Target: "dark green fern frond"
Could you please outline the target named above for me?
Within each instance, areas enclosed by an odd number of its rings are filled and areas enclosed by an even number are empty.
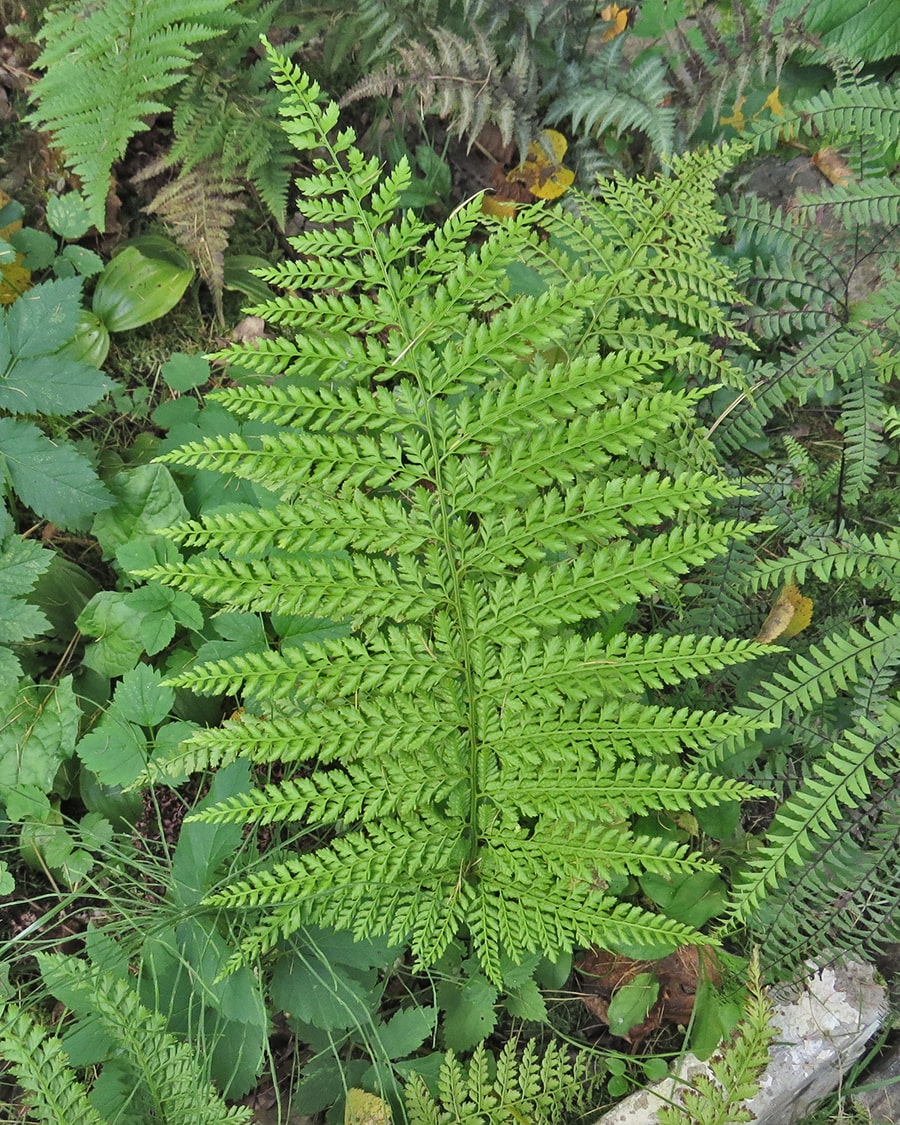
[[[403,162],[387,176],[356,148],[353,131],[336,132],[337,111],[292,64],[269,52],[294,145],[318,153],[298,187],[316,224],[291,240],[301,259],[261,273],[285,293],[255,309],[281,336],[258,350],[237,345],[222,356],[267,379],[213,393],[238,418],[266,422],[258,437],[212,436],[165,455],[167,460],[257,481],[279,498],[272,510],[229,509],[169,530],[189,552],[184,561],[152,570],[153,577],[224,606],[334,623],[329,636],[198,664],[171,681],[199,690],[251,694],[260,718],[242,718],[183,747],[182,765],[233,759],[298,763],[284,781],[202,814],[206,818],[316,826],[305,847],[216,895],[216,904],[262,912],[241,948],[252,957],[308,922],[409,941],[417,964],[432,965],[463,932],[488,977],[501,984],[503,960],[590,944],[701,941],[697,931],[603,892],[604,881],[646,870],[669,874],[706,867],[706,859],[681,844],[637,834],[630,821],[653,811],[731,802],[758,790],[677,764],[683,750],[748,736],[759,721],[643,703],[647,692],[744,663],[762,652],[756,643],[720,637],[602,634],[594,622],[663,592],[752,532],[743,522],[710,519],[710,506],[744,493],[717,471],[709,448],[700,463],[665,444],[694,433],[698,392],[660,385],[669,372],[707,362],[706,330],[726,327],[731,275],[709,252],[714,181],[732,157],[721,151],[683,158],[665,182],[612,186],[610,202],[579,200],[580,218],[552,208],[526,208],[467,247],[480,213],[478,200],[463,206],[439,229],[397,208],[410,171]],[[535,281],[526,295],[510,284],[512,266],[529,270]]]
[[[772,891],[791,881],[790,872],[807,860],[814,849],[814,841],[830,837],[836,832],[848,809],[860,809],[871,800],[875,786],[891,779],[890,771],[896,760],[896,745],[900,723],[900,708],[896,704],[888,707],[878,722],[862,718],[857,731],[846,731],[841,742],[833,743],[824,759],[813,766],[796,791],[780,806],[760,848],[756,850],[741,870],[732,894],[730,913],[735,920],[745,920]]]
[[[190,171],[197,165],[211,161],[222,169],[223,179],[250,183],[279,225],[284,224],[293,152],[279,123],[278,110],[280,95],[268,86],[268,72],[263,59],[247,65],[246,56],[258,47],[257,28],[269,26],[280,6],[276,0],[271,0],[252,13],[246,27],[229,36],[227,58],[233,65],[224,65],[221,59],[207,60],[192,69],[178,89],[173,114],[173,141],[166,158],[168,165]]]
[[[868,959],[881,948],[900,939],[897,905],[900,900],[900,870],[896,861],[900,842],[900,813],[895,792],[887,796],[877,789],[873,799],[844,815],[824,840],[817,840],[802,866],[791,866],[788,880],[771,890],[746,921],[751,932],[760,941],[764,962],[778,967],[779,972],[789,974],[813,960],[821,964],[841,955]]]
[[[858,227],[878,225],[895,228],[900,226],[900,186],[887,176],[869,176],[862,180],[833,186],[826,194],[819,193],[799,192],[795,200],[794,211],[800,223],[814,219],[817,210],[827,207],[831,214],[848,230]]]
[[[825,636],[819,645],[811,646],[806,654],[799,654],[791,660],[784,672],[779,672],[750,693],[754,706],[737,708],[739,712],[780,728],[794,716],[805,714],[822,705],[826,698],[832,699],[866,677],[887,658],[892,660],[900,651],[900,618],[895,615],[875,621],[866,621],[860,629],[848,628],[841,634],[832,633]],[[719,746],[701,756],[701,763],[709,768],[727,761],[741,747],[742,739]]]
[[[821,535],[808,539],[802,546],[792,549],[782,558],[760,562],[747,578],[752,589],[780,586],[792,576],[800,584],[810,575],[824,582],[842,580],[856,575],[868,586],[889,591],[897,589],[900,584],[900,539],[896,536],[867,535],[842,529],[839,535]]]
[[[610,130],[617,137],[633,129],[645,135],[656,153],[667,154],[675,151],[676,110],[667,104],[672,90],[667,81],[667,68],[660,57],[651,56],[629,67],[622,61],[622,36],[603,46],[587,64],[573,63],[562,73],[559,93],[547,110],[546,120],[554,124],[570,118],[574,134],[588,133],[597,136]]]
[[[866,493],[875,476],[880,462],[887,450],[880,438],[884,405],[884,391],[880,380],[867,366],[861,366],[845,380],[841,419],[844,439],[845,468],[841,483],[841,498],[846,505],[856,505]]]
[[[45,46],[35,65],[45,72],[32,91],[36,106],[29,118],[37,127],[49,131],[80,178],[93,223],[102,230],[111,166],[123,156],[130,137],[148,128],[147,119],[170,108],[165,95],[182,79],[190,63],[199,56],[198,45],[225,33],[240,20],[227,10],[233,0],[105,0],[99,6],[80,0],[71,0],[48,15],[40,36]]]

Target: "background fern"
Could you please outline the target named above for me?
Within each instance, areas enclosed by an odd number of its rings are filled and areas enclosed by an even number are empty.
[[[146,118],[169,108],[166,97],[200,53],[200,44],[222,35],[238,22],[229,5],[207,0],[104,0],[99,6],[75,0],[50,13],[40,32],[45,46],[35,65],[45,72],[32,92],[37,104],[30,118],[37,127],[49,130],[62,149],[71,168],[79,175],[92,222],[101,230],[105,228],[105,210],[112,164],[123,156],[130,137],[147,128]]]
[[[200,1061],[189,1045],[179,1043],[166,1030],[164,1018],[142,1006],[131,983],[74,957],[57,954],[41,954],[38,961],[47,987],[83,1018],[80,1037],[68,1037],[68,1052],[85,1055],[85,1063],[104,1063],[102,1076],[89,1095],[74,1073],[66,1050],[56,1038],[42,1031],[29,1013],[8,1002],[0,1014],[0,1054],[13,1063],[19,1081],[32,1095],[31,1107],[46,1125],[70,1125],[75,1121],[93,1125],[104,1120],[131,1121],[158,1119],[174,1125],[219,1125],[250,1120],[250,1110],[237,1107],[229,1109],[206,1081]],[[96,1106],[104,1106],[104,1117]]]

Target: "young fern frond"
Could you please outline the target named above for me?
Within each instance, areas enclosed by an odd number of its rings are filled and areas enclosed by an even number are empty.
[[[605,636],[594,623],[667,587],[750,534],[747,524],[710,519],[709,505],[744,492],[715,471],[710,445],[697,435],[702,469],[678,441],[691,432],[698,393],[662,389],[665,371],[711,355],[702,333],[727,323],[730,275],[708,253],[714,182],[731,158],[722,151],[682,158],[665,184],[610,185],[611,203],[579,200],[580,219],[552,209],[525,209],[470,251],[478,202],[463,207],[439,230],[396,209],[409,170],[403,165],[387,176],[356,149],[352,130],[334,133],[338,112],[293,65],[269,51],[288,130],[297,147],[322,151],[299,187],[321,227],[291,239],[301,261],[263,272],[267,281],[290,291],[255,310],[283,334],[266,351],[234,346],[225,354],[245,371],[282,377],[214,393],[239,418],[267,421],[259,438],[212,437],[165,455],[167,462],[232,474],[261,484],[278,498],[270,511],[224,510],[171,530],[180,543],[206,551],[147,574],[224,606],[336,622],[331,637],[199,664],[171,681],[199,691],[244,691],[259,712],[189,741],[165,770],[247,756],[257,763],[298,762],[296,774],[201,815],[213,819],[318,825],[314,843],[215,895],[216,904],[266,911],[243,943],[242,956],[256,956],[307,922],[410,941],[417,964],[431,964],[464,932],[489,979],[501,983],[503,958],[564,951],[574,944],[701,940],[697,931],[603,892],[615,874],[690,871],[706,865],[690,848],[635,833],[630,820],[646,812],[731,801],[758,790],[682,765],[680,750],[744,736],[757,720],[652,706],[645,692],[742,663],[762,650],[752,642],[713,637]],[[532,278],[527,296],[511,287],[508,268],[522,262]],[[664,211],[676,206],[690,215],[683,233]],[[589,269],[595,244],[611,268]],[[537,223],[558,237],[548,244]]]
[[[38,963],[46,986],[85,1021],[82,1050],[91,1042],[98,1053],[97,1060],[125,1069],[129,1096],[148,1119],[164,1121],[171,1125],[233,1125],[250,1120],[250,1110],[240,1107],[228,1108],[205,1076],[202,1062],[192,1047],[169,1034],[164,1017],[142,1006],[135,986],[75,957],[59,954],[38,954]],[[77,1080],[59,1040],[37,1026],[29,1014],[13,1004],[6,1004],[0,1015],[0,1055],[13,1063],[18,1079],[31,1095],[31,1108],[46,1125],[102,1125],[103,1119],[88,1099],[84,1086]]]
[[[443,1125],[447,1122],[485,1121],[492,1125],[519,1125],[524,1119],[538,1125],[554,1125],[582,1107],[588,1107],[598,1079],[589,1054],[573,1053],[561,1043],[551,1043],[539,1058],[534,1040],[529,1040],[520,1055],[515,1040],[509,1039],[504,1045],[496,1062],[496,1073],[491,1077],[490,1058],[483,1045],[479,1045],[466,1066],[449,1051],[441,1067],[437,1095],[432,1094],[419,1074],[412,1073],[403,1093],[410,1125]]]
[[[68,1058],[58,1039],[47,1034],[26,1010],[11,1002],[6,1002],[0,1012],[0,1057],[11,1064],[18,1083],[27,1091],[30,1113],[44,1125],[67,1125],[76,1121],[85,1125],[106,1125],[89,1101],[85,1088],[77,1079],[69,1064]]]
[[[769,1062],[769,1051],[777,1032],[771,1024],[772,1006],[762,986],[759,954],[753,953],[748,970],[748,996],[744,1003],[742,1018],[727,1042],[719,1048],[710,1060],[711,1076],[696,1075],[693,1089],[675,1092],[676,1104],[661,1107],[657,1115],[660,1125],[736,1125],[756,1119],[745,1105],[759,1091],[759,1080]]]

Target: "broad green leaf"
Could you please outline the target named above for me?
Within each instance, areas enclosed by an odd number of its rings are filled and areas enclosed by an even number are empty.
[[[89,516],[111,505],[114,501],[85,457],[67,444],[51,442],[35,425],[8,418],[0,418],[0,467],[21,500],[39,516],[65,528],[78,527]]]
[[[51,558],[51,564],[38,579],[28,597],[29,603],[33,603],[49,620],[57,639],[67,639],[73,636],[76,630],[76,620],[83,609],[100,588],[96,579],[83,568],[63,555],[47,550],[45,554]]]
[[[303,954],[296,953],[282,957],[276,962],[271,984],[272,996],[279,1008],[295,1019],[320,1029],[340,1030],[353,1027],[368,1021],[380,994],[373,971],[365,971],[331,963],[311,953]]]
[[[191,629],[200,630],[203,625],[203,615],[199,606],[190,595],[153,583],[126,594],[126,603],[141,615],[141,634],[147,653],[152,655],[162,650],[171,640],[175,632],[176,624],[182,624]]]
[[[386,1024],[379,1025],[373,1036],[379,1049],[388,1058],[394,1060],[406,1057],[416,1051],[434,1033],[437,1017],[437,1009],[430,1006],[405,1008],[396,1012]]]
[[[134,666],[145,651],[141,631],[141,615],[127,603],[127,595],[110,591],[105,591],[96,595],[88,604],[79,616],[77,622],[79,629],[86,635],[97,640],[86,649],[83,660],[86,665],[107,676],[120,676]]]
[[[50,196],[47,201],[46,210],[47,222],[51,229],[63,239],[76,240],[85,235],[92,224],[88,208],[84,199],[78,191],[71,191],[61,196]]]
[[[508,988],[504,1001],[507,1012],[514,1017],[534,1022],[547,1022],[548,1014],[546,1003],[537,984],[534,980],[529,980]]]
[[[175,694],[173,689],[162,685],[162,675],[157,669],[141,664],[124,675],[114,694],[114,705],[131,722],[144,727],[154,727],[160,724],[168,715],[174,703]]]
[[[30,272],[45,269],[52,265],[56,256],[57,242],[49,233],[29,228],[24,228],[9,234],[9,240],[16,250],[24,256],[24,265]]]
[[[81,309],[81,280],[77,278],[47,281],[34,286],[13,304],[7,314],[10,346],[14,357],[19,359],[50,354],[62,346],[74,335]]]
[[[175,900],[180,906],[194,906],[209,890],[219,874],[219,867],[240,845],[243,830],[240,824],[217,825],[197,822],[188,818],[183,824],[172,863],[172,876]],[[240,760],[215,772],[208,794],[193,811],[198,812],[230,797],[249,789],[249,765]]]
[[[268,1018],[261,984],[249,968],[243,967],[223,977],[222,972],[235,949],[218,931],[209,918],[201,917],[180,924],[175,928],[179,949],[196,977],[201,982],[204,1002],[212,1006],[229,1020],[250,1023],[265,1029]]]
[[[112,333],[140,327],[163,316],[177,304],[194,275],[194,269],[189,259],[170,242],[165,256],[156,256],[149,238],[124,247],[105,268],[99,279],[93,295],[92,310]]]
[[[181,561],[182,556],[176,545],[171,540],[158,536],[150,538],[143,538],[120,544],[115,553],[116,562],[125,572],[134,572],[148,569],[156,565]]]
[[[725,910],[727,903],[727,890],[719,874],[714,871],[697,871],[667,879],[655,873],[649,873],[641,876],[641,888],[648,897],[659,905],[667,916],[699,929],[708,921]]]
[[[61,258],[71,263],[77,273],[83,277],[91,277],[101,272],[104,267],[103,259],[99,255],[84,247],[78,246],[67,246],[62,250]]]
[[[115,786],[125,786],[134,781],[145,767],[148,759],[147,736],[140,727],[128,721],[114,704],[93,729],[80,740],[76,748],[76,753],[85,767],[93,772],[102,783]]]
[[[40,610],[24,601],[15,601],[0,605],[2,612],[0,616],[0,644],[15,643],[38,635],[48,630],[50,626],[47,618]]]
[[[188,514],[179,490],[168,470],[163,465],[141,465],[117,474],[110,483],[115,499],[114,504],[96,517],[92,529],[107,557],[113,556],[118,546],[139,537],[152,534],[187,518]]]
[[[44,793],[52,792],[55,777],[60,765],[72,755],[78,731],[80,713],[69,675],[54,686],[25,683],[10,695],[4,694],[4,711],[0,728],[0,792],[23,785],[35,785]]]
[[[16,361],[0,383],[0,408],[16,413],[55,415],[66,415],[87,409],[112,389],[116,385],[93,366],[59,355],[45,354]]]
[[[776,10],[775,30],[789,20],[801,20],[807,30],[821,39],[825,57],[830,50],[844,59],[861,59],[869,62],[890,57],[900,52],[900,22],[896,0],[817,0],[811,4],[806,0],[780,0]],[[757,9],[762,15],[767,9],[766,0],[754,0]]]
[[[499,990],[483,975],[477,974],[464,983],[446,982],[438,985],[438,1000],[445,1013],[443,1023],[445,1043],[448,1048],[458,1052],[470,1050],[492,1033],[497,1023],[496,1003]]]
[[[30,592],[40,576],[50,567],[54,554],[39,543],[14,534],[12,519],[5,510],[0,510],[0,597],[13,597]]]
[[[162,367],[160,373],[168,386],[172,389],[180,392],[184,392],[204,384],[210,379],[210,364],[202,355],[190,355],[175,351]]]
[[[659,983],[651,972],[639,973],[631,982],[622,986],[615,992],[609,1005],[607,1019],[610,1031],[614,1035],[621,1037],[627,1036],[629,1031],[644,1020],[659,995]]]

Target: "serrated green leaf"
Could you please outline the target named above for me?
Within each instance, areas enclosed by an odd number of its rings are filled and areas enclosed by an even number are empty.
[[[56,256],[57,245],[56,241],[50,234],[30,228],[24,228],[10,234],[9,241],[24,258],[23,264],[25,268],[31,271],[37,271],[45,269],[52,265]]]
[[[92,529],[107,557],[111,557],[120,545],[143,536],[151,535],[187,518],[188,512],[178,488],[168,470],[163,465],[142,465],[118,474],[110,483],[115,500],[108,510],[100,513],[94,521]]]
[[[175,694],[173,689],[162,685],[162,675],[158,670],[142,663],[123,676],[122,680],[115,690],[113,703],[129,721],[143,727],[154,727],[161,723],[169,713],[174,703]]]
[[[0,598],[6,597],[10,598],[29,593],[37,581],[49,568],[54,558],[53,552],[45,548],[39,543],[7,532],[7,527],[3,525],[0,529],[4,539],[0,545]],[[11,530],[11,522],[8,518],[8,514],[4,512],[4,524]]]
[[[546,1022],[548,1018],[548,1012],[545,1000],[535,980],[528,980],[508,988],[504,1001],[505,1006],[509,1014],[514,1017],[535,1022]]]
[[[79,192],[71,191],[61,196],[50,196],[47,201],[46,210],[47,222],[51,229],[63,239],[76,240],[86,234],[92,223],[86,202]]]
[[[900,22],[897,18],[896,0],[818,0],[812,5],[806,0],[780,0],[777,10],[776,27],[780,27],[785,20],[801,20],[806,30],[821,39],[822,45],[826,52],[830,49],[844,58],[871,61],[887,58],[900,52]],[[767,10],[765,0],[754,0],[761,15]]]
[[[412,1054],[434,1033],[437,1017],[437,1008],[425,1006],[398,1010],[387,1023],[379,1026],[376,1031],[378,1048],[388,1059],[395,1060],[400,1059]]]
[[[76,752],[83,765],[94,773],[103,784],[119,786],[125,786],[134,781],[145,767],[149,756],[146,735],[141,728],[127,721],[119,710],[111,707],[92,730],[77,743]]]
[[[78,628],[86,635],[97,640],[86,649],[83,663],[104,675],[112,677],[122,675],[135,665],[145,650],[141,631],[141,615],[127,603],[127,595],[110,591],[104,591],[93,597],[77,619]]]
[[[481,974],[477,974],[460,985],[453,982],[446,982],[438,987],[438,997],[440,1005],[444,1010],[443,1029],[446,1047],[455,1051],[469,1051],[493,1032],[498,1019],[495,1007],[499,990]]]
[[[20,499],[38,515],[64,528],[78,527],[88,517],[111,505],[114,501],[85,457],[67,444],[51,442],[35,425],[8,418],[0,418],[0,466]]]
[[[44,793],[52,792],[53,782],[60,765],[72,755],[78,731],[80,712],[72,686],[72,676],[67,676],[54,686],[25,683],[7,699],[5,710],[0,721],[0,792],[22,785],[35,785]]]
[[[21,359],[49,354],[61,347],[72,337],[76,329],[81,308],[81,280],[77,278],[60,280],[50,280],[34,286],[15,302],[7,313],[10,346],[14,357]]]
[[[57,355],[45,354],[16,361],[0,383],[0,408],[16,413],[55,415],[66,415],[87,409],[111,390],[116,385],[93,366]]]
[[[272,996],[279,1007],[295,1019],[322,1029],[342,1030],[356,1026],[368,1021],[377,1003],[380,993],[374,972],[331,964],[310,951],[302,955],[297,953],[280,958],[274,969],[271,985]]]
[[[78,246],[68,246],[63,249],[60,257],[64,260],[70,262],[78,274],[83,277],[93,277],[100,273],[104,267],[103,259],[96,253],[84,247]]]

